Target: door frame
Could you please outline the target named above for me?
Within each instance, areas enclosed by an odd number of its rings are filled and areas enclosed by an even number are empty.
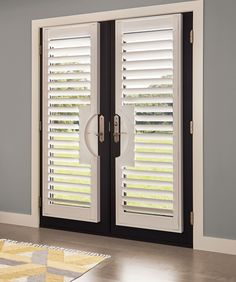
[[[40,211],[40,29],[44,27],[71,24],[75,24],[91,22],[115,20],[128,18],[170,14],[179,13],[193,12],[193,27],[194,33],[193,56],[193,122],[194,126],[193,143],[193,203],[194,221],[193,236],[194,248],[200,248],[200,243],[204,235],[203,234],[203,0],[191,1],[171,4],[159,5],[110,11],[69,16],[36,20],[32,20],[32,81],[31,114],[31,214],[29,217],[31,226],[39,227]]]

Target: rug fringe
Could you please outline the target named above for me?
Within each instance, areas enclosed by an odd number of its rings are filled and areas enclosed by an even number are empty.
[[[82,251],[78,250],[65,248],[61,247],[51,246],[44,244],[37,244],[25,242],[21,242],[7,239],[0,239],[0,241],[8,242],[14,244],[16,244],[24,246],[29,246],[41,248],[45,248],[53,250],[64,251],[69,252],[75,254],[82,254],[86,255],[97,256],[102,257],[106,259],[111,257],[110,255],[102,254],[91,252]]]

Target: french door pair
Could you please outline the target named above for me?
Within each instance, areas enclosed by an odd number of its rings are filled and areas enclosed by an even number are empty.
[[[42,203],[41,226],[158,242],[189,246],[192,246],[192,227],[190,221],[190,214],[192,210],[192,140],[190,129],[192,116],[192,46],[189,37],[192,26],[192,15],[190,13],[158,16],[43,28],[42,33],[42,164]]]

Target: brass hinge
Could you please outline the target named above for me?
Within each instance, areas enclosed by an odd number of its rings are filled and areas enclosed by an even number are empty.
[[[191,30],[190,33],[190,43],[193,44],[194,38],[193,30]]]
[[[190,225],[193,226],[194,224],[194,214],[192,210],[190,213]]]
[[[42,199],[40,195],[38,201],[39,201],[38,204],[39,210],[42,206]]]
[[[193,135],[193,121],[190,121],[190,134]]]

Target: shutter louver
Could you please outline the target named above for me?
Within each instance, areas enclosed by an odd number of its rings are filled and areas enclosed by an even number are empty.
[[[91,108],[92,99],[96,96],[96,88],[93,79],[96,75],[96,70],[95,59],[94,44],[97,44],[94,34],[97,36],[97,24],[51,29],[44,31],[45,40],[44,45],[44,130],[44,151],[47,151],[47,156],[44,156],[44,196],[46,215],[52,215],[55,217],[61,217],[93,221],[97,221],[97,215],[94,220],[91,209],[96,209],[96,204],[93,198],[92,191],[97,189],[92,185],[92,169],[97,169],[96,167],[92,167],[90,162],[84,162],[80,160],[81,139],[83,139],[84,132],[81,132],[81,110],[84,106]]]
[[[135,142],[135,161],[140,162],[130,171],[125,165],[123,168],[123,205],[124,211],[131,212],[140,212],[137,210],[129,210],[129,207],[152,209],[151,211],[146,210],[142,213],[149,214],[166,215],[165,209],[169,210],[168,216],[173,216],[173,142],[172,138],[173,132],[173,30],[158,30],[124,33],[122,36],[123,45],[122,52],[122,64],[123,72],[122,76],[123,96],[123,105],[131,104],[135,105],[135,132],[137,135]],[[142,54],[135,55],[137,51],[128,47],[131,44],[133,48],[135,43],[142,43],[143,47]],[[138,80],[133,79],[130,84],[129,71],[140,71]],[[150,143],[142,143],[138,141],[142,139],[143,133],[150,138]],[[168,42],[168,49],[166,52],[166,45],[152,46],[149,47],[149,43],[165,43]],[[147,82],[144,77],[140,74],[146,70],[150,73],[150,77]],[[156,111],[152,112],[150,108],[158,107],[162,109],[160,113]],[[150,164],[143,170],[142,162]],[[168,169],[161,163],[167,163],[171,166]],[[165,107],[169,108],[170,112],[165,112]],[[164,138],[158,139],[160,133]],[[143,107],[142,111],[136,108],[137,107]],[[168,148],[163,148],[163,144],[168,146]],[[166,133],[169,138],[165,138]],[[140,188],[140,192],[136,191]],[[136,185],[140,186],[137,189]]]
[[[117,205],[122,206],[120,210],[120,225],[127,225],[132,224],[137,227],[144,227],[149,223],[142,223],[140,215],[146,216],[146,222],[153,216],[152,225],[147,227],[151,229],[165,229],[158,225],[158,217],[173,219],[175,215],[175,201],[179,201],[174,192],[174,185],[178,185],[175,178],[175,162],[176,136],[176,124],[178,120],[176,113],[178,89],[176,87],[177,81],[175,72],[179,71],[176,67],[176,59],[178,55],[175,50],[176,42],[176,29],[172,16],[168,17],[144,18],[117,22],[117,64],[117,95],[121,96],[117,100],[117,112],[122,116],[122,109],[130,105],[134,107],[133,117],[128,117],[133,120],[134,130],[134,155],[133,166],[125,164],[125,155],[119,162],[120,168],[117,173],[121,174],[117,189],[122,189],[117,192],[118,201]]]
[[[69,138],[64,136],[49,136],[48,145],[48,196],[49,204],[58,205],[68,205],[90,207],[91,202],[90,195],[90,174],[91,167],[89,166],[81,173],[80,168],[85,169],[87,166],[80,166],[79,161],[79,107],[85,104],[90,105],[90,83],[91,79],[90,72],[90,65],[91,47],[90,36],[86,37],[77,37],[69,39],[53,39],[48,42],[48,75],[53,75],[60,74],[61,78],[49,78],[48,83],[48,131],[58,133],[75,133],[74,137]],[[65,109],[78,106],[77,112],[67,112]],[[61,106],[65,111],[63,112],[55,112],[53,108]],[[69,79],[62,74],[75,74],[74,79]],[[81,78],[76,77],[77,73],[84,74],[86,71],[87,77]],[[80,188],[80,184],[86,184],[88,188]],[[63,143],[54,143],[51,141],[63,141]],[[74,188],[66,186],[69,184],[74,184]],[[70,166],[71,170],[66,170],[66,166]],[[62,158],[68,161],[62,161]],[[74,162],[78,159],[78,163]]]

